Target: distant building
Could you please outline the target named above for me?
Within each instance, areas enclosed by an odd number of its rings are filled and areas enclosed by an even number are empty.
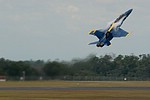
[[[0,76],[0,82],[5,82],[6,80],[6,76]]]

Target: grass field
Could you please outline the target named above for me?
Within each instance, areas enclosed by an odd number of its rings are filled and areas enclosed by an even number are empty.
[[[148,90],[44,90],[46,91],[42,90],[0,90],[0,100],[150,100],[150,91]],[[109,87],[115,87],[119,86],[124,87],[150,87],[150,81],[108,81],[92,82],[66,81],[23,81],[25,82],[17,81],[10,81],[6,82],[0,82],[0,87],[46,87],[44,86],[49,87],[104,87],[102,86]]]
[[[0,91],[0,100],[150,100],[150,91],[132,91],[126,90],[122,91],[116,90],[115,91],[111,90],[98,90],[88,91],[84,90],[78,91],[60,91],[51,91],[47,90],[49,91]]]
[[[5,82],[0,82],[0,87],[6,87],[4,86],[9,87],[120,87],[118,86],[123,87],[150,87],[150,81],[7,81]]]

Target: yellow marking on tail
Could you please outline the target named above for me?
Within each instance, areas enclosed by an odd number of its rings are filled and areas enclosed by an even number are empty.
[[[89,31],[91,32],[87,33],[89,34],[93,31],[94,34],[96,31],[97,30],[93,29]]]

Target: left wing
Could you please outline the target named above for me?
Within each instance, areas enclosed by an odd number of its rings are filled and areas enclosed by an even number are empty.
[[[124,37],[128,35],[130,33],[120,28],[116,29],[118,30],[114,30],[110,33],[112,33],[113,37]]]

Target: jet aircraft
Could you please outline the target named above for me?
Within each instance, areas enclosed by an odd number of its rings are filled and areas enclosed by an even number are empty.
[[[111,44],[110,40],[111,41],[114,37],[124,37],[128,35],[130,33],[120,28],[123,23],[128,16],[129,16],[133,9],[131,9],[127,11],[119,16],[119,17],[108,24],[108,25],[109,26],[104,29],[95,30],[95,29],[90,31],[89,34],[92,35],[96,36],[99,40],[95,42],[89,43],[89,45],[93,45],[94,44],[98,47],[103,47],[105,45],[110,46]]]

